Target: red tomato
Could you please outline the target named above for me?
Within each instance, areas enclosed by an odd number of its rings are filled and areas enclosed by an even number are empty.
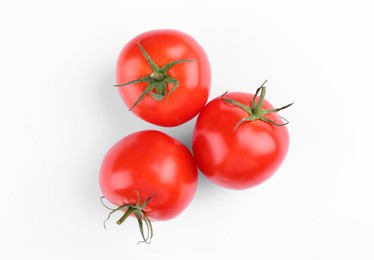
[[[138,116],[148,122],[162,126],[174,126],[179,125],[191,119],[199,113],[207,101],[209,95],[211,79],[210,67],[207,55],[201,46],[190,36],[182,32],[171,30],[156,30],[140,34],[125,45],[120,54],[117,63],[117,82],[120,94],[123,100],[130,109]]]
[[[175,217],[183,211],[189,204],[194,196],[197,185],[197,168],[192,155],[183,143],[161,132],[153,130],[147,130],[131,134],[123,138],[108,151],[104,159],[101,167],[99,180],[101,190],[106,199],[125,211],[127,205],[136,206],[147,202],[139,214],[143,214],[140,219],[143,220],[167,220]],[[146,242],[147,239],[143,237]]]
[[[265,100],[259,101],[258,96],[254,105],[251,103],[254,95],[240,92],[232,92],[216,98],[209,102],[201,112],[196,123],[193,136],[193,150],[196,162],[199,168],[206,177],[213,182],[226,188],[239,189],[244,189],[252,187],[261,183],[273,175],[280,166],[286,155],[289,143],[289,137],[287,129],[282,119],[275,113],[281,109],[273,111],[272,105]],[[259,103],[257,113],[265,113],[261,115],[262,119],[256,118],[253,107]],[[264,97],[265,92],[260,96]],[[247,108],[253,111],[246,111]],[[280,109],[292,105],[290,104]],[[252,112],[251,116],[248,112]]]

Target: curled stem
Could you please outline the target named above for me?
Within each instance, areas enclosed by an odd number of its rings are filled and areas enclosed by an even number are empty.
[[[147,205],[151,199],[156,193],[152,193],[150,197],[149,197],[141,204],[140,194],[136,190],[137,196],[137,200],[136,204],[125,204],[114,209],[107,206],[103,203],[104,196],[100,199],[102,203],[106,208],[111,210],[106,220],[104,220],[104,227],[106,230],[106,221],[109,220],[112,214],[118,211],[125,211],[121,218],[115,222],[120,226],[130,215],[134,214],[137,220],[140,232],[143,240],[138,242],[138,244],[143,242],[149,244],[153,236],[153,229],[152,224],[150,220],[143,210]],[[144,227],[145,224],[145,229]]]

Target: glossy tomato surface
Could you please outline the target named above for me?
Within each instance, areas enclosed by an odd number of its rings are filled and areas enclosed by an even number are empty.
[[[153,130],[147,130],[134,133],[125,137],[115,144],[107,153],[103,161],[100,172],[100,187],[103,194],[110,202],[118,206],[122,206],[126,204],[131,204],[135,205],[139,194],[142,203],[153,194],[143,212],[152,220],[167,220],[176,216],[184,210],[189,204],[193,198],[197,184],[197,167],[191,154],[184,144],[173,138],[161,132]]]
[[[276,126],[266,122],[259,120],[244,122],[234,129],[242,118],[248,117],[248,113],[242,109],[226,102],[219,96],[208,103],[199,116],[196,123],[193,136],[193,151],[198,167],[207,178],[213,182],[224,187],[234,189],[246,189],[257,185],[265,181],[275,173],[285,158],[289,144],[289,135],[286,126]],[[225,95],[225,98],[229,98],[237,101],[251,108],[253,95],[248,93],[234,92]],[[266,114],[266,118],[270,119],[279,124],[283,123],[282,119],[275,113]],[[264,99],[263,109],[273,109],[272,105]]]
[[[208,58],[204,50],[194,38],[182,32],[173,30],[154,30],[139,35],[126,44],[119,55],[117,63],[117,84],[119,85],[151,75],[153,71],[147,60],[141,50],[139,44],[141,45],[153,61],[160,67],[177,60],[193,60],[188,62],[182,62],[170,68],[167,73],[171,77],[179,82],[178,86],[169,96],[159,100],[155,100],[149,93],[135,106],[130,110],[138,116],[148,122],[162,126],[174,126],[179,125],[191,119],[199,113],[206,103],[210,92],[211,74]],[[120,94],[125,104],[130,108],[132,107],[148,86],[148,82],[141,82],[119,87]],[[167,84],[166,95],[170,92],[174,85],[172,84]],[[155,94],[155,88],[151,91]]]

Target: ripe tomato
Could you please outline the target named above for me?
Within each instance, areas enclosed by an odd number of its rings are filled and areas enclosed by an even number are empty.
[[[225,94],[210,101],[201,112],[196,123],[193,135],[193,150],[196,162],[199,168],[206,177],[213,182],[226,188],[239,189],[249,188],[259,184],[273,175],[280,166],[286,155],[289,143],[289,136],[285,124],[276,112],[287,107],[291,104],[279,109],[273,109],[272,105],[264,99],[265,87],[261,86],[255,95],[246,93],[236,92]],[[256,96],[261,90],[261,98]]]
[[[121,96],[126,105],[138,116],[148,122],[162,126],[174,126],[179,125],[191,119],[199,113],[207,101],[209,95],[211,79],[210,67],[207,55],[201,46],[190,36],[182,32],[171,30],[154,30],[139,35],[127,43],[122,50],[118,58],[117,65],[117,85]]]
[[[197,168],[191,153],[181,142],[161,132],[154,130],[145,130],[128,135],[115,144],[107,153],[104,159],[101,167],[99,180],[101,190],[105,198],[112,203],[119,207],[111,212],[122,210],[137,217],[140,222],[145,221],[148,229],[150,224],[150,220],[167,220],[175,217],[183,211],[189,204],[194,196],[197,185]],[[142,226],[140,227],[145,242],[149,240],[144,237]],[[129,213],[127,212],[129,208],[135,209]],[[120,224],[122,220],[116,223]]]

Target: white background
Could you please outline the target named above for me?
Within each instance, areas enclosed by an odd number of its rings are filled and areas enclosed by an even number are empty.
[[[0,13],[0,110],[1,116],[0,155],[0,259],[189,259],[194,258],[285,259],[374,259],[374,206],[373,136],[372,98],[374,61],[373,10],[368,1],[179,1],[7,1],[1,0]],[[116,58],[125,43],[141,32],[161,28],[177,29],[192,35],[205,49],[210,59],[213,79],[210,99],[228,90],[252,92],[267,79],[267,99],[276,107],[295,101],[294,105],[281,114],[289,120],[291,143],[287,159],[275,176],[265,183],[251,190],[235,191],[220,188],[200,176],[198,190],[192,203],[181,215],[171,221],[154,223],[155,237],[150,245],[136,245],[140,237],[135,219],[130,219],[120,227],[112,220],[105,231],[102,224],[108,212],[99,202],[98,173],[103,156],[114,143],[127,134],[144,129],[159,129],[181,140],[190,148],[194,120],[177,128],[162,128],[143,122],[126,109],[114,87]]]

